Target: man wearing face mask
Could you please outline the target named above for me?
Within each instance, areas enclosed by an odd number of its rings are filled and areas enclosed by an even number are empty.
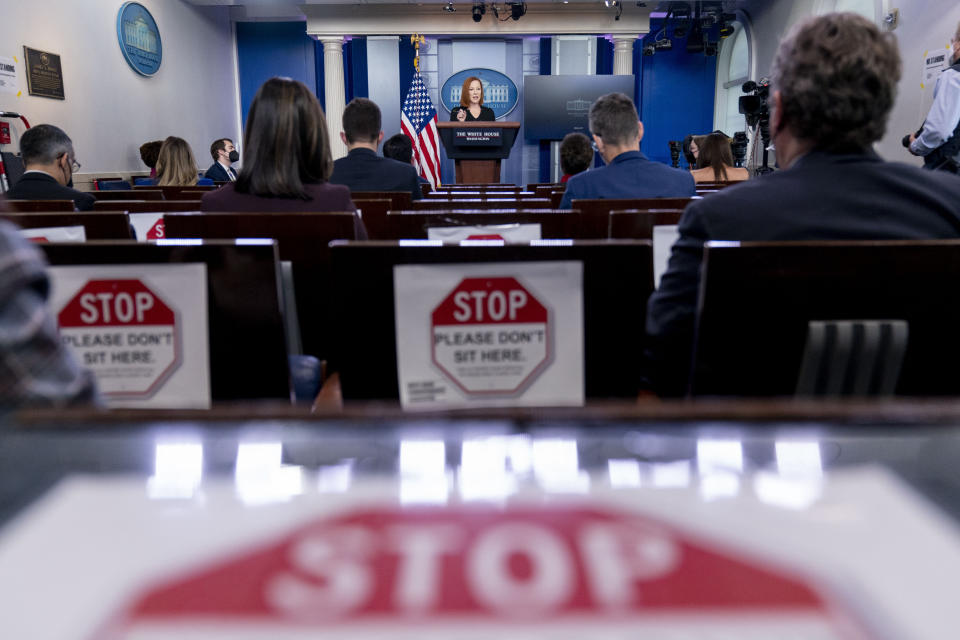
[[[20,150],[25,169],[24,173],[18,182],[7,192],[6,197],[12,200],[72,200],[78,212],[92,210],[95,200],[94,196],[71,188],[73,173],[81,167],[75,156],[72,141],[62,129],[48,124],[41,124],[28,129],[22,136],[20,142]]]
[[[239,161],[239,154],[232,140],[224,138],[216,140],[212,144],[210,150],[214,162],[206,172],[204,176],[217,182],[231,182],[237,180],[237,172],[231,165]]]
[[[933,103],[922,128],[917,134],[912,134],[903,141],[912,154],[925,157],[924,167],[928,169],[948,171],[952,173],[960,173],[960,24],[951,40],[952,53],[950,66],[938,77],[934,92]]]

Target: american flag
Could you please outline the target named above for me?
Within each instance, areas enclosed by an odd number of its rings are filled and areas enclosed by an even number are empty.
[[[401,110],[401,131],[412,141],[414,162],[421,176],[431,183],[434,188],[438,188],[440,181],[440,172],[439,145],[437,126],[437,114],[419,72],[415,71],[409,90]]]

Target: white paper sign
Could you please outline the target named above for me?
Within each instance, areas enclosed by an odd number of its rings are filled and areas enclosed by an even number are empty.
[[[510,244],[526,244],[533,240],[541,240],[541,228],[539,223],[532,223],[528,224],[488,225],[458,226],[432,227],[427,229],[429,240],[439,240],[445,243],[458,243],[465,240],[500,240]]]
[[[18,95],[20,91],[17,75],[17,64],[15,58],[4,57],[0,57],[0,92]]]
[[[928,113],[933,101],[933,94],[939,74],[949,66],[952,55],[952,50],[949,45],[945,48],[935,48],[924,52],[923,66],[921,78],[921,89],[920,112],[918,127]]]
[[[165,239],[164,221],[162,212],[150,212],[146,213],[128,213],[130,222],[134,229],[137,241],[142,242]]]
[[[48,242],[86,242],[85,228],[81,225],[75,226],[45,227],[22,229],[19,231],[25,237],[39,243]]]
[[[51,304],[59,323],[61,340],[79,362],[95,374],[99,388],[110,407],[153,408],[209,408],[211,402],[208,346],[206,264],[192,264],[55,266],[48,269],[52,283]]]
[[[394,267],[395,304],[398,368],[401,403],[406,408],[432,408],[446,406],[580,406],[584,403],[582,296],[582,262],[569,261],[439,265],[401,265]]]
[[[678,225],[653,225],[653,255],[654,281],[655,287],[659,287],[660,280],[667,269],[669,259],[673,245],[679,237],[678,229]]]
[[[590,494],[578,497],[537,491],[514,465],[490,466],[486,476],[510,473],[522,490],[495,503],[471,502],[453,487],[448,506],[397,505],[398,483],[355,482],[341,494],[323,493],[313,469],[293,467],[305,476],[294,492],[254,505],[244,502],[241,480],[203,473],[203,445],[160,444],[156,447],[179,447],[177,464],[159,465],[152,479],[73,477],[0,530],[0,638],[52,640],[317,639],[484,640],[492,637],[543,640],[598,639],[783,640],[941,640],[954,638],[960,621],[955,588],[960,562],[957,525],[891,475],[873,469],[831,473],[806,483],[773,474],[733,476],[738,495],[719,500],[704,498],[710,479],[691,475],[687,485],[664,489],[645,481],[632,489],[612,490],[600,473],[589,477]],[[180,488],[193,486],[192,492],[162,499],[147,497],[165,473]],[[809,485],[818,489],[806,507],[778,505]],[[517,557],[533,576],[522,581],[504,574]],[[781,607],[785,595],[812,593],[807,605]],[[780,494],[765,490],[772,475],[782,483]],[[769,588],[784,580],[800,584],[788,590]],[[260,483],[261,490],[285,487],[277,481]],[[510,613],[511,594],[525,609]],[[493,438],[476,440],[488,454]]]

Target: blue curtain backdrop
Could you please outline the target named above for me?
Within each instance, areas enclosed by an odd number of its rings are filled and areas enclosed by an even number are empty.
[[[266,79],[277,76],[289,77],[304,83],[316,94],[321,104],[325,107],[323,44],[306,35],[306,22],[237,22],[238,57],[242,118],[245,123],[251,100]],[[359,36],[343,44],[345,95],[347,102],[354,97],[368,97],[367,58],[366,37]]]
[[[415,48],[411,43],[411,34],[403,34],[400,36],[399,51],[399,64],[398,72],[401,104],[406,97],[413,77],[414,67]]]
[[[322,97],[323,77],[322,56],[315,57],[316,42],[306,34],[306,22],[238,22],[236,26],[237,32],[238,62],[242,117],[245,124],[250,103],[260,86],[271,77],[278,76],[289,77],[302,82],[315,92],[319,89]]]
[[[716,81],[717,56],[706,56],[702,53],[687,53],[684,40],[674,40],[672,50],[658,51],[652,56],[642,56],[643,42],[652,42],[662,25],[662,20],[652,20],[650,33],[634,47],[634,69],[640,84],[640,99],[638,108],[645,132],[640,148],[650,159],[670,164],[669,140],[681,140],[688,134],[702,134],[712,132]]]
[[[539,182],[546,183],[551,181],[551,165],[550,142],[541,140],[539,144]],[[551,75],[552,37],[541,37],[539,43],[539,63],[540,61],[539,75]]]

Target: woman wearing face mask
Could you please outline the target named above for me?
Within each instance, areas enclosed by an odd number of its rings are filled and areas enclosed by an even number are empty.
[[[493,110],[483,105],[483,85],[479,78],[471,76],[465,80],[462,87],[459,107],[455,107],[451,112],[451,121],[469,122],[476,121],[495,121],[495,115]]]

